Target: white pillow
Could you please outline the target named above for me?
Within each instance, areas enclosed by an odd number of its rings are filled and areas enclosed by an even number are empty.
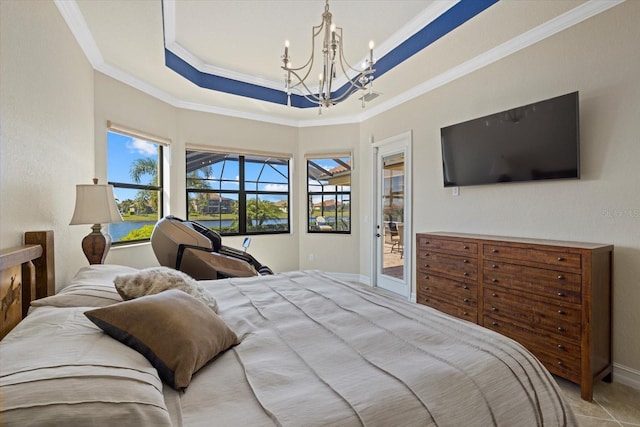
[[[117,291],[124,300],[128,300],[148,295],[156,294],[169,289],[178,289],[192,296],[201,301],[211,308],[214,312],[218,312],[217,301],[194,279],[188,275],[180,271],[166,267],[153,267],[141,270],[134,273],[116,276],[114,282]]]

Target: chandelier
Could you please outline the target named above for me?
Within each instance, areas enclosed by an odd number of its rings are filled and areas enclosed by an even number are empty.
[[[285,41],[282,69],[286,71],[285,78],[285,91],[287,95],[287,105],[291,107],[291,98],[292,90],[300,93],[305,99],[319,107],[319,114],[322,114],[322,107],[327,108],[347,99],[350,95],[361,90],[371,89],[374,77],[373,40],[369,44],[369,57],[362,65],[362,69],[357,69],[350,65],[344,57],[342,28],[332,23],[332,15],[329,11],[328,0],[326,1],[321,24],[312,28],[312,45],[311,54],[307,62],[302,66],[298,68],[293,67],[289,54],[289,40]],[[322,67],[318,77],[318,88],[316,93],[309,88],[306,82],[314,68],[314,63],[316,56],[316,38],[321,38],[317,45],[322,47]],[[333,88],[338,66],[348,81],[341,88]],[[365,98],[363,97],[361,106],[365,107]],[[294,76],[296,83],[291,82]]]

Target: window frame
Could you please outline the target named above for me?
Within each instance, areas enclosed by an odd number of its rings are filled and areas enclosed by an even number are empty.
[[[150,191],[154,191],[158,193],[157,208],[157,216],[156,223],[164,217],[164,203],[165,199],[164,176],[165,152],[164,148],[170,144],[171,140],[166,138],[159,137],[148,133],[132,129],[124,126],[115,124],[108,120],[107,125],[107,152],[108,150],[109,138],[108,134],[113,133],[134,138],[140,139],[157,146],[158,151],[157,166],[158,170],[157,185],[141,184],[108,180],[108,184],[113,185],[114,189],[120,188],[129,190]],[[113,241],[111,246],[122,246],[150,242],[150,237],[148,238],[120,241]],[[109,168],[107,164],[107,178],[109,178]]]
[[[307,233],[314,234],[351,234],[353,226],[351,205],[352,201],[352,192],[353,154],[349,152],[343,152],[339,153],[313,153],[305,154],[306,180],[306,196],[307,204],[306,209]],[[334,184],[334,191],[311,191],[311,179],[318,180],[310,175],[310,162],[314,169],[318,170],[322,169],[328,177],[332,173],[320,166],[315,161],[331,160],[344,167],[348,167],[349,177],[349,190],[338,190],[338,186]],[[337,224],[339,219],[343,221],[344,215],[338,216],[338,201],[344,202],[344,196],[348,197],[348,227],[346,230],[334,229],[326,229],[318,226],[317,221],[317,216],[313,215],[312,207],[313,203],[313,197],[320,197],[321,203],[321,216],[326,217],[324,210],[325,196],[332,197],[336,205],[333,217],[333,224]],[[311,225],[316,220],[316,225]]]
[[[194,188],[189,186],[188,165],[185,172],[186,219],[189,220],[190,207],[190,195],[197,194],[216,194],[221,197],[226,194],[237,196],[237,218],[238,226],[237,231],[231,232],[220,227],[214,229],[224,236],[239,236],[285,234],[292,233],[291,225],[292,221],[291,214],[291,185],[292,155],[284,154],[231,150],[219,147],[207,148],[187,146],[185,153],[186,163],[190,153],[237,157],[238,165],[238,190],[222,189],[222,182],[230,182],[222,177],[215,180],[221,184],[216,188],[210,189]],[[287,215],[285,224],[287,229],[262,231],[258,230],[250,230],[248,226],[247,209],[247,204],[251,196],[259,196],[261,195],[285,196],[287,205]],[[261,181],[247,181],[246,172],[246,163],[257,163],[246,158],[262,158],[263,164],[272,159],[276,159],[286,162],[287,170],[286,183],[287,191],[247,190],[247,184],[255,182],[257,187]],[[267,183],[277,184],[272,182]]]

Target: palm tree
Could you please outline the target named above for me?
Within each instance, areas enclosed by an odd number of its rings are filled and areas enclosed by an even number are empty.
[[[186,180],[187,189],[198,189],[203,190],[212,188],[208,180],[213,177],[213,171],[212,166],[208,165],[187,173]],[[199,213],[203,207],[207,206],[209,201],[209,195],[206,193],[199,193],[199,195],[194,198],[190,198],[189,209],[190,212]]]
[[[148,157],[136,159],[131,165],[129,173],[131,178],[135,183],[140,184],[142,179],[146,175],[151,175],[151,181],[147,184],[153,186],[158,186],[158,170],[157,161],[152,158]],[[136,196],[137,208],[139,209],[138,213],[144,213],[145,209],[141,205],[145,204],[150,207],[154,212],[158,212],[158,191],[143,190],[139,190]]]

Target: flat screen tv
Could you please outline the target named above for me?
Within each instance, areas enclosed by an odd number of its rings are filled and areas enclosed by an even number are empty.
[[[493,114],[461,123],[441,128],[441,142],[443,166],[444,187],[450,187],[539,180],[568,179],[580,178],[579,119],[578,92],[568,94]]]

